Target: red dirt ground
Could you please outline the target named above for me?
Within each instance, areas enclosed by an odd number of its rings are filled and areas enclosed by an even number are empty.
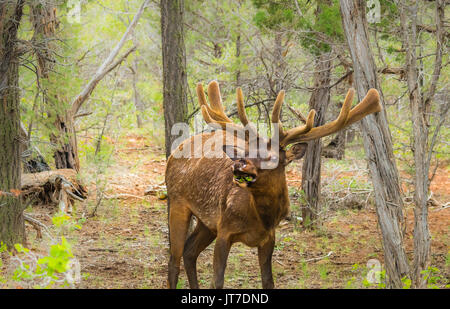
[[[165,162],[163,151],[141,136],[129,135],[118,143],[114,156],[114,162],[107,172],[106,197],[99,206],[95,217],[87,218],[80,231],[74,231],[66,237],[75,244],[74,251],[82,266],[82,272],[89,275],[79,286],[83,288],[166,288],[168,252],[166,201],[162,201],[154,196],[144,196],[145,189],[150,185],[160,184],[164,180]],[[283,221],[277,232],[277,243],[273,258],[274,277],[277,288],[355,288],[364,287],[362,283],[367,271],[365,267],[368,260],[374,258],[383,262],[383,253],[376,213],[373,206],[365,205],[361,210],[343,209],[331,212],[326,219],[321,230],[313,232],[305,230],[293,220]],[[231,288],[260,288],[260,278],[256,250],[237,244],[231,251],[226,273],[225,286]],[[432,265],[441,270],[441,277],[450,278],[449,259],[449,234],[450,210],[432,205],[429,209],[429,220],[432,237]],[[438,170],[431,187],[434,197],[441,203],[448,202],[450,195],[448,168],[443,167]],[[201,288],[208,288],[212,278],[212,244],[199,256],[198,269]],[[93,211],[96,201],[96,186],[94,181],[87,184],[91,194],[87,203],[77,206],[75,218],[80,218]],[[407,227],[405,239],[407,253],[412,258],[412,231],[414,224],[413,206],[406,203]],[[299,188],[301,167],[297,163],[286,172],[289,186]],[[37,209],[38,218],[49,224],[48,209]],[[180,275],[179,287],[188,287],[185,274],[183,269]],[[340,176],[357,177],[351,172],[340,172]],[[364,173],[356,175],[364,181],[368,181]],[[328,171],[324,171],[323,182],[327,181]],[[92,170],[83,170],[82,175],[89,174]],[[331,252],[330,258],[319,259]]]

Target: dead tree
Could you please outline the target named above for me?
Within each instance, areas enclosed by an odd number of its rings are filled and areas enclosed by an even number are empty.
[[[94,75],[77,96],[72,101],[69,108],[65,114],[58,115],[56,126],[58,131],[58,135],[53,137],[53,142],[60,146],[54,154],[56,167],[59,169],[67,168],[71,168],[79,171],[80,167],[79,163],[77,147],[77,142],[75,130],[74,121],[81,107],[86,101],[99,83],[104,77],[118,66],[132,53],[136,50],[136,46],[132,47],[116,60],[115,60],[123,46],[124,46],[150,0],[145,0],[126,30],[121,39],[109,54],[97,70]]]
[[[403,0],[400,4],[400,18],[403,35],[403,45],[406,51],[406,74],[413,127],[413,148],[415,168],[415,175],[414,182],[415,186],[414,197],[415,208],[414,247],[414,261],[411,276],[415,287],[422,288],[426,285],[422,272],[430,266],[431,242],[431,237],[428,224],[428,194],[430,182],[429,177],[431,158],[437,135],[449,109],[450,103],[447,101],[442,104],[436,123],[433,138],[429,139],[432,105],[436,91],[442,67],[442,60],[446,45],[444,30],[445,12],[445,0],[435,0],[435,14],[436,28],[434,32],[436,40],[436,47],[433,72],[428,90],[424,89],[420,70],[418,63],[417,46],[420,46],[420,38],[421,34],[417,32],[419,28],[418,12],[420,8],[418,1],[409,1]]]
[[[319,220],[321,211],[320,197],[321,165],[322,156],[317,154],[322,153],[322,141],[320,139],[309,141],[302,167],[302,188],[305,194],[305,198],[307,204],[302,215],[306,225],[312,227],[316,226],[320,224]],[[318,57],[316,63],[316,71],[314,75],[314,89],[311,95],[308,108],[316,110],[316,116],[314,126],[322,126],[325,122],[325,116],[330,100],[330,88],[329,88],[331,76],[331,53],[325,53]]]
[[[387,122],[386,111],[384,110],[376,115],[370,115],[361,121],[361,128],[366,156],[374,189],[374,198],[379,223],[382,234],[385,257],[385,265],[387,274],[388,286],[394,288],[399,288],[403,286],[402,279],[409,274],[409,267],[403,243],[402,222],[404,221],[402,212],[403,204],[397,168],[393,152],[391,134]],[[354,78],[359,98],[363,97],[369,88],[380,89],[381,104],[385,105],[376,73],[377,72],[367,33],[367,23],[365,10],[366,2],[362,0],[340,0],[340,6],[343,26],[353,63]]]
[[[72,169],[61,169],[59,170],[48,171],[37,173],[23,174],[21,182],[21,195],[24,200],[33,204],[50,205],[54,205],[58,207],[59,211],[70,213],[72,212],[72,207],[75,201],[84,201],[87,196],[87,192],[86,188],[77,177],[77,172]]]

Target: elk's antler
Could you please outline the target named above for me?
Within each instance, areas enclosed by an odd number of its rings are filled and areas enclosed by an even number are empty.
[[[307,117],[305,125],[294,128],[287,131],[284,130],[280,118],[281,108],[284,101],[285,92],[283,90],[279,92],[272,111],[272,123],[278,127],[280,144],[283,147],[289,144],[289,141],[301,134],[309,132],[312,128],[314,123],[315,111],[314,109],[310,111]]]
[[[243,94],[241,88],[237,88],[237,99],[238,115],[243,126],[234,123],[225,113],[221,97],[219,86],[217,81],[213,81],[208,84],[208,95],[210,104],[208,105],[203,87],[200,82],[197,86],[197,94],[203,117],[206,122],[213,125],[215,124],[220,126],[224,130],[229,129],[241,132],[248,130],[252,130],[252,126],[247,126],[249,122],[245,111]]]
[[[284,90],[280,91],[275,102],[272,113],[272,122],[278,129],[280,147],[284,148],[290,144],[294,144],[301,143],[320,138],[334,133],[346,127],[370,114],[381,111],[382,107],[379,101],[379,96],[378,91],[374,89],[370,89],[362,101],[351,110],[351,107],[355,92],[351,87],[347,94],[338,118],[333,121],[318,127],[313,127],[314,124],[315,110],[311,110],[308,115],[305,124],[285,131],[280,118],[281,109],[284,99],[285,94]],[[203,117],[208,124],[219,126],[224,130],[229,129],[241,132],[246,132],[251,131],[257,136],[255,129],[249,123],[245,110],[243,94],[241,89],[237,87],[237,108],[239,118],[243,126],[234,123],[225,113],[222,102],[219,86],[216,81],[211,81],[208,86],[208,93],[210,104],[208,105],[201,82],[197,86],[197,93]]]
[[[379,101],[379,96],[378,91],[374,89],[370,89],[363,100],[352,109],[350,110],[355,91],[354,89],[350,89],[347,94],[339,115],[337,119],[324,125],[317,127],[313,127],[315,111],[311,110],[308,115],[306,124],[286,131],[283,130],[279,117],[281,107],[284,97],[284,91],[280,92],[273,108],[272,122],[279,124],[280,146],[284,147],[290,144],[300,143],[320,138],[334,133],[372,113],[381,111],[382,107]]]

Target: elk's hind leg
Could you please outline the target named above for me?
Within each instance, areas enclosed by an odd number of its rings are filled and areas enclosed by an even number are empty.
[[[169,211],[169,231],[170,253],[170,257],[168,267],[168,287],[175,290],[177,284],[179,275],[181,258],[183,254],[183,250],[192,214],[186,203],[183,203],[179,201],[171,201]]]

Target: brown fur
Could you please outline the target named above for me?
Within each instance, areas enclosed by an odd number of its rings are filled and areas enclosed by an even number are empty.
[[[189,251],[184,252],[186,265],[186,256],[192,260],[196,260],[201,250],[192,249],[192,242],[198,242],[195,247],[205,248],[217,237],[214,262],[215,277],[214,287],[219,288],[223,286],[223,275],[226,264],[226,257],[232,244],[236,242],[241,242],[251,247],[258,247],[263,274],[263,288],[273,288],[273,282],[270,261],[274,243],[275,229],[283,218],[288,214],[289,208],[288,190],[286,182],[284,165],[280,164],[277,168],[270,170],[259,170],[256,181],[249,186],[242,186],[233,180],[233,161],[229,157],[217,158],[175,158],[173,153],[168,160],[166,172],[166,181],[170,203],[169,218],[171,253],[172,257],[169,267],[169,287],[174,288],[176,284],[183,247]],[[201,239],[191,238],[186,241],[187,228],[192,214],[196,216],[202,229],[209,230],[202,233],[194,231],[194,235],[199,234],[205,238]],[[192,262],[185,266],[191,288],[198,288],[198,282],[192,270],[196,262]],[[254,172],[258,169],[252,165],[252,159],[247,159],[247,165],[245,171]],[[181,145],[175,152],[179,152],[184,147],[190,147],[193,142],[193,137]],[[203,135],[205,141],[212,135],[208,133]]]

